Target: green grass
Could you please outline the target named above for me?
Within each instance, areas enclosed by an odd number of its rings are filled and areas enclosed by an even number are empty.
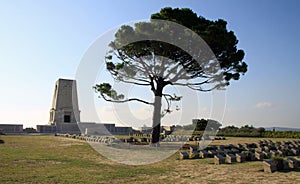
[[[99,183],[103,181],[109,181],[121,179],[123,180],[145,174],[160,175],[169,170],[166,168],[160,168],[154,165],[140,166],[131,166],[115,163],[108,160],[100,155],[95,151],[85,142],[65,138],[50,136],[1,136],[0,138],[6,142],[0,145],[0,161],[1,165],[0,170],[0,183]]]
[[[276,181],[289,181],[289,183],[298,183],[300,179],[299,171],[283,172],[277,172],[270,174],[262,173],[262,162],[250,162],[228,165],[215,165],[212,158],[205,159],[185,160],[178,160],[179,155],[175,154],[164,160],[153,164],[136,166],[122,164],[111,161],[101,155],[97,152],[86,142],[69,138],[50,136],[36,136],[24,135],[20,136],[10,135],[0,136],[0,140],[4,140],[4,144],[0,144],[0,184],[7,183],[87,183],[150,183],[158,184],[163,183],[233,183],[240,182],[245,183],[270,182],[276,178]],[[218,141],[212,143],[217,144],[225,143],[224,144],[240,142],[254,142],[260,139],[248,138],[231,138],[222,142]]]

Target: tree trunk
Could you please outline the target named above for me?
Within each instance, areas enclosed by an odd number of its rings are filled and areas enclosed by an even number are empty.
[[[161,118],[161,113],[162,97],[160,96],[155,96],[154,105],[153,119],[152,128],[152,139],[151,143],[154,144],[158,143],[159,142],[160,134]]]

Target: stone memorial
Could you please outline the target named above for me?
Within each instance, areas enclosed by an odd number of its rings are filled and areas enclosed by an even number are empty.
[[[202,158],[207,158],[208,156],[208,152],[205,150],[201,150],[199,153],[199,157]]]
[[[238,163],[245,162],[245,155],[241,153],[236,153],[236,160]]]
[[[263,151],[262,153],[264,158],[267,159],[269,159],[271,156],[270,152],[266,151]]]
[[[294,148],[293,149],[292,147],[291,152],[293,155],[294,156],[298,156],[299,154],[299,150]]]
[[[226,163],[231,164],[236,162],[236,156],[235,156],[232,154],[226,154]]]
[[[189,157],[191,159],[195,159],[199,158],[199,152],[197,151],[192,151],[194,152],[190,152]]]
[[[289,168],[293,169],[297,169],[299,167],[298,162],[296,159],[292,158],[288,158],[287,160],[289,165]]]
[[[208,156],[212,158],[218,153],[214,150],[208,150]]]
[[[276,170],[277,172],[277,168],[275,164],[275,163],[269,160],[264,160],[266,161],[263,161],[264,172],[271,173],[275,172]]]
[[[181,160],[186,159],[188,159],[189,158],[189,154],[186,152],[180,152],[180,158]]]
[[[278,155],[278,151],[272,150],[270,152],[270,156],[273,157],[279,156]]]
[[[255,158],[258,160],[263,160],[264,157],[262,153],[260,152],[255,152]]]
[[[214,161],[215,165],[225,164],[225,158],[223,156],[219,155],[215,155],[214,157]]]

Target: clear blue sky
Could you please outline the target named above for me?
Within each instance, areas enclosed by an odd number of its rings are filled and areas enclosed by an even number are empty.
[[[228,21],[228,28],[234,31],[240,41],[238,46],[246,52],[245,60],[249,66],[249,71],[237,82],[232,82],[227,91],[226,110],[223,123],[236,125],[251,124],[255,126],[272,126],[299,127],[300,91],[300,63],[298,57],[300,50],[300,10],[300,2],[296,0],[247,0],[243,1],[237,0],[184,0],[173,1],[167,0],[132,0],[72,1],[51,0],[47,1],[21,0],[0,0],[0,82],[1,86],[0,95],[0,123],[22,123],[26,126],[34,126],[38,124],[47,124],[55,82],[59,78],[74,78],[76,70],[82,56],[93,41],[100,35],[112,28],[127,22],[145,19],[149,18],[151,14],[157,12],[162,8],[168,6],[181,8],[186,7],[190,8],[199,15],[214,20],[221,18]]]

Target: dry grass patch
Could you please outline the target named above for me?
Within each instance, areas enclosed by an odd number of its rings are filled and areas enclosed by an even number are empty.
[[[177,153],[162,161],[153,164],[138,166],[133,166],[117,163],[107,159],[92,149],[90,145],[84,141],[62,137],[46,136],[0,136],[5,143],[0,145],[0,183],[101,183],[153,183],[157,184],[164,183],[261,183],[300,183],[300,171],[265,173],[263,171],[263,166],[261,162],[252,162],[240,163],[229,165],[213,165],[213,159],[179,160]],[[228,138],[227,140],[219,142],[214,140],[213,144],[229,144],[257,142],[260,139],[247,138]]]

